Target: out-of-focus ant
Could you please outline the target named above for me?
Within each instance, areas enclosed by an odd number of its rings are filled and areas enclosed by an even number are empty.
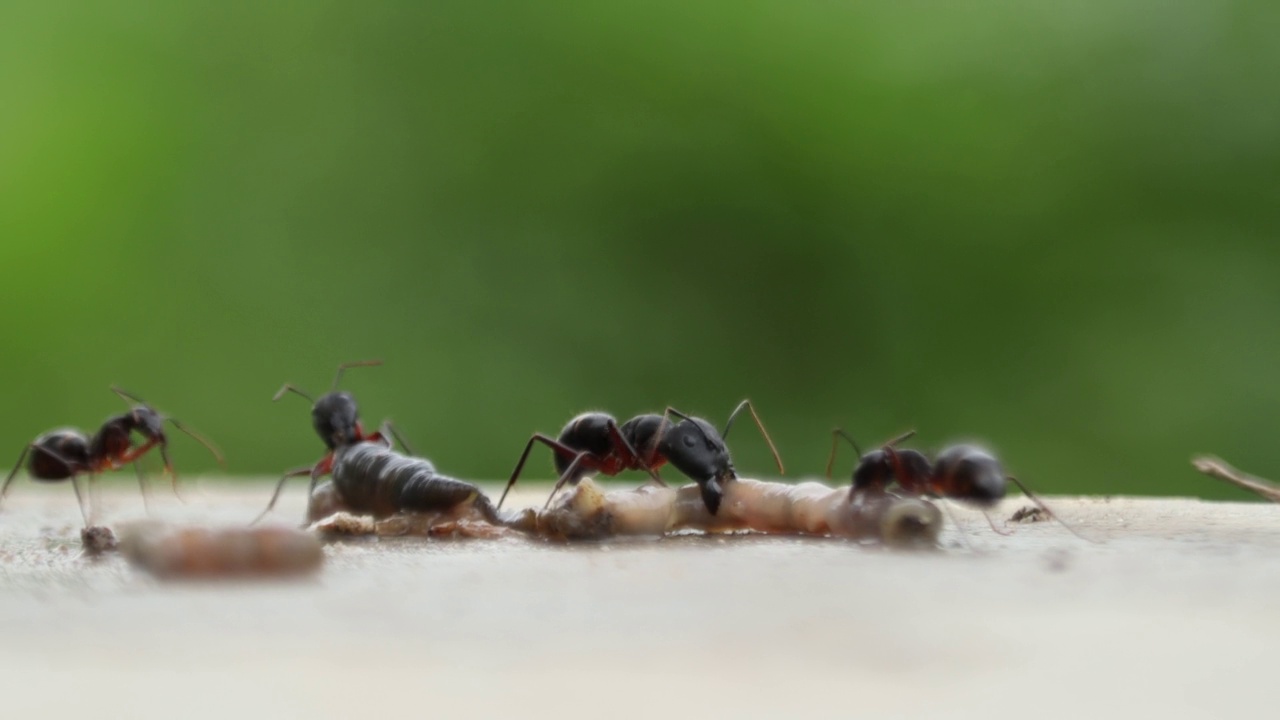
[[[699,485],[704,503],[713,515],[717,513],[723,496],[723,483],[737,478],[736,473],[724,440],[740,412],[745,409],[749,410],[772,452],[780,473],[785,473],[778,452],[750,401],[744,399],[730,415],[722,433],[707,421],[668,407],[662,415],[646,414],[635,417],[619,426],[612,416],[598,412],[584,413],[572,419],[555,440],[543,434],[534,434],[527,443],[498,503],[498,509],[520,475],[535,442],[540,442],[553,449],[555,466],[559,477],[546,504],[566,484],[574,485],[583,477],[593,472],[613,477],[624,470],[644,470],[656,483],[666,486],[656,471],[668,462]],[[670,420],[671,415],[679,419],[674,424]]]
[[[89,474],[91,487],[98,473],[122,468],[125,464],[134,464],[145,504],[149,508],[149,486],[138,463],[140,458],[154,448],[158,448],[166,472],[171,476],[174,493],[181,499],[178,489],[178,478],[167,452],[168,440],[163,429],[163,422],[168,422],[206,447],[220,464],[225,465],[223,455],[211,442],[176,419],[162,414],[137,397],[117,387],[111,390],[128,403],[134,403],[129,412],[108,418],[92,437],[76,428],[62,428],[42,434],[24,448],[15,466],[6,479],[0,493],[1,501],[30,453],[28,472],[33,480],[51,482],[70,479],[86,524],[90,524],[93,513],[86,510],[78,479],[81,474]],[[144,441],[135,446],[132,435],[135,431]]]
[[[364,442],[380,443],[390,447],[392,437],[411,455],[415,454],[389,420],[385,420],[376,432],[366,433],[359,418],[358,405],[350,393],[337,391],[337,387],[347,368],[381,366],[382,360],[369,360],[344,363],[339,365],[330,391],[316,400],[306,392],[289,383],[284,384],[272,399],[276,402],[288,393],[297,394],[312,403],[311,415],[314,430],[328,448],[325,455],[315,463],[286,471],[279,481],[267,507],[253,522],[257,523],[274,508],[288,479],[293,477],[310,476],[309,499],[319,478],[332,472],[335,449]]]
[[[830,477],[840,437],[846,440],[860,456],[853,473],[850,499],[855,502],[860,496],[883,494],[893,482],[906,495],[953,500],[979,508],[994,531],[1003,535],[1013,534],[996,526],[989,513],[1005,496],[1008,482],[1016,485],[1030,501],[1074,535],[1086,539],[1059,518],[1017,478],[1006,474],[1001,463],[989,451],[973,445],[961,444],[944,448],[932,462],[921,452],[896,446],[915,435],[914,429],[885,443],[879,448],[864,455],[853,439],[841,427],[832,430],[832,446],[827,465],[827,477]]]

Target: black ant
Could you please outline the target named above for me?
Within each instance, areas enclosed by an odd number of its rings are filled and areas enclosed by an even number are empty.
[[[357,402],[350,393],[337,391],[337,387],[346,369],[357,367],[381,366],[382,360],[368,360],[340,364],[329,392],[314,400],[311,395],[289,383],[284,384],[272,399],[276,402],[289,392],[299,395],[312,403],[312,425],[327,448],[325,455],[316,463],[286,471],[279,481],[267,507],[253,522],[257,523],[274,508],[288,479],[310,475],[309,499],[319,478],[332,472],[335,452],[338,448],[365,442],[380,443],[390,447],[392,437],[411,455],[415,454],[390,421],[385,419],[377,432],[366,433],[359,418]]]
[[[145,504],[149,508],[149,487],[137,461],[152,449],[158,447],[166,472],[171,476],[174,493],[181,499],[178,489],[178,478],[167,452],[168,441],[162,425],[167,421],[205,446],[225,468],[225,461],[221,452],[208,440],[174,418],[162,414],[137,397],[117,387],[111,387],[112,391],[128,403],[134,403],[129,412],[108,418],[92,437],[75,428],[58,429],[40,435],[25,448],[0,490],[1,502],[30,452],[29,474],[33,480],[52,482],[70,479],[86,524],[90,524],[92,513],[86,511],[78,480],[78,475],[89,474],[91,487],[98,473],[122,468],[125,464],[134,464]],[[134,445],[132,437],[135,431],[143,438],[142,444]]]
[[[859,455],[850,490],[850,501],[856,501],[860,496],[884,494],[894,481],[903,493],[920,497],[950,499],[980,508],[994,531],[1003,535],[1013,534],[997,527],[987,511],[999,504],[1006,494],[1007,482],[1016,485],[1030,501],[1074,535],[1086,539],[1055,515],[1041,500],[1016,478],[1006,474],[1001,463],[988,451],[973,445],[961,444],[948,447],[939,452],[932,464],[923,453],[910,449],[899,449],[897,445],[915,435],[914,429],[887,442],[879,448],[864,455],[854,440],[839,427],[832,430],[832,448],[827,465],[827,477],[830,479],[839,439],[844,438]]]
[[[761,420],[749,400],[743,400],[730,415],[722,433],[708,422],[668,407],[662,415],[646,414],[635,417],[619,426],[613,416],[598,412],[584,413],[572,419],[561,432],[558,441],[542,434],[534,434],[526,446],[498,503],[499,510],[508,493],[518,478],[535,442],[542,442],[555,452],[554,461],[559,477],[546,505],[565,484],[573,485],[592,471],[612,477],[625,470],[644,470],[657,484],[666,486],[656,471],[668,461],[699,485],[704,503],[713,515],[717,513],[723,496],[723,483],[737,477],[724,440],[738,415],[744,408],[748,409],[769,446],[780,473],[784,473],[781,459]],[[682,422],[670,423],[669,416],[678,417]]]

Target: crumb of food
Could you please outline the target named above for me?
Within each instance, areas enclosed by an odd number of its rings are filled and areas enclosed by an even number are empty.
[[[374,534],[375,528],[373,517],[356,515],[343,511],[339,511],[311,524],[308,529],[313,532],[317,532],[323,535],[347,535],[354,536]]]
[[[1048,516],[1042,508],[1031,506],[1025,506],[1016,511],[1009,519],[1010,522],[1027,523],[1039,522],[1048,520]]]
[[[80,534],[81,540],[85,553],[91,556],[98,556],[118,549],[118,541],[110,528],[103,526],[92,526],[81,529]]]

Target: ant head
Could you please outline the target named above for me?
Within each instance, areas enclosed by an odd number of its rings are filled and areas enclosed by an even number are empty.
[[[939,452],[935,466],[934,489],[938,494],[983,507],[993,507],[1005,497],[1007,477],[1000,462],[988,451],[972,445],[956,445]]]
[[[320,397],[312,407],[312,421],[315,431],[331,451],[339,446],[354,444],[360,440],[358,406],[353,396],[345,392],[332,392]]]
[[[128,403],[132,404],[130,412],[123,417],[126,423],[126,434],[130,431],[135,431],[149,440],[155,440],[162,444],[167,441],[162,427],[166,417],[138,397],[118,387],[112,386],[112,391]]]
[[[726,445],[717,429],[705,420],[690,417],[668,428],[661,441],[660,450],[678,470],[696,481],[701,485],[711,481],[719,482],[737,477]]]
[[[287,393],[292,392],[312,402],[312,423],[317,434],[331,451],[339,446],[354,444],[362,438],[359,424],[358,407],[352,395],[336,389],[346,369],[354,367],[376,366],[381,364],[381,360],[368,360],[340,364],[330,392],[313,401],[310,395],[293,385],[285,383],[272,399],[277,401]]]
[[[162,444],[168,443],[163,430],[163,423],[166,418],[153,408],[145,405],[139,405],[131,410],[130,415],[133,426],[133,430],[149,440],[155,440]]]

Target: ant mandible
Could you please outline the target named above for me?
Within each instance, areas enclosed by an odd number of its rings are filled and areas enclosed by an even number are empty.
[[[127,413],[109,417],[92,437],[75,428],[62,428],[42,434],[24,448],[16,464],[5,480],[0,496],[1,502],[30,452],[28,472],[33,480],[51,482],[70,479],[87,527],[90,523],[93,513],[86,510],[78,479],[78,475],[89,474],[91,487],[98,473],[122,468],[125,464],[134,464],[145,505],[149,509],[149,486],[138,463],[139,458],[157,446],[166,472],[171,476],[174,493],[181,499],[178,489],[178,478],[167,452],[168,440],[163,430],[163,423],[167,421],[205,446],[225,468],[224,456],[211,442],[175,418],[163,415],[136,396],[114,386],[110,389],[127,403],[135,403]],[[136,431],[145,441],[139,445],[134,445],[132,435]]]
[[[980,508],[993,530],[1002,535],[1013,534],[997,527],[987,511],[997,505],[1006,496],[1007,482],[1015,484],[1029,500],[1074,535],[1087,540],[1056,515],[1018,479],[1006,474],[1000,461],[987,450],[966,443],[948,447],[939,452],[932,464],[923,453],[910,449],[900,449],[896,446],[915,435],[914,429],[885,443],[881,447],[864,455],[854,440],[842,428],[832,429],[832,447],[825,470],[830,479],[839,439],[844,438],[860,456],[853,473],[850,495],[851,502],[863,494],[883,494],[894,481],[904,493],[915,496],[954,500]]]
[[[325,455],[313,465],[303,466],[286,471],[279,481],[267,507],[252,523],[257,523],[274,508],[288,479],[309,475],[311,480],[307,498],[313,493],[318,479],[332,471],[335,449],[363,442],[382,443],[390,447],[392,437],[411,455],[416,455],[389,420],[385,420],[378,431],[366,434],[360,420],[356,401],[350,393],[337,391],[337,387],[347,368],[381,366],[382,360],[366,360],[339,364],[330,392],[315,400],[306,392],[289,383],[284,384],[272,399],[276,402],[288,393],[297,394],[312,403],[312,421],[315,431],[328,448]]]
[[[499,509],[521,472],[535,442],[540,442],[553,449],[555,466],[559,476],[546,505],[566,483],[572,485],[593,471],[611,477],[625,470],[644,470],[657,484],[666,486],[656,471],[669,462],[699,485],[704,504],[713,515],[717,513],[723,496],[723,483],[737,477],[724,440],[741,410],[749,410],[768,445],[781,473],[785,472],[779,455],[761,420],[749,400],[743,400],[730,415],[722,433],[707,421],[668,407],[662,415],[646,414],[635,417],[619,426],[613,416],[598,412],[584,413],[572,419],[560,433],[558,440],[539,433],[530,438],[497,504]],[[681,420],[673,424],[669,419],[672,415]]]

